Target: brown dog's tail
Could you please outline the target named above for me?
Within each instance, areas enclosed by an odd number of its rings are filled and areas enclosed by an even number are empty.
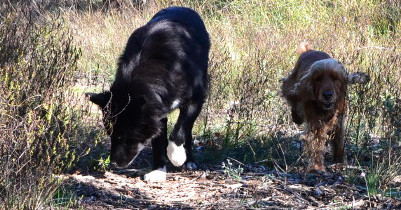
[[[298,53],[301,54],[308,51],[312,50],[308,42],[304,41],[305,42],[301,42],[298,47]]]

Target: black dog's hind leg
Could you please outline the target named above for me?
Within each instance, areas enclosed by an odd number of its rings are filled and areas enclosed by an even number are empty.
[[[192,130],[194,123],[196,119],[200,113],[203,103],[201,102],[197,103],[193,102],[188,105],[184,106],[180,109],[180,113],[176,124],[170,136],[169,143],[167,149],[168,156],[171,162],[176,166],[180,166],[185,164],[186,169],[193,170],[197,168],[192,155]]]
[[[160,181],[165,181],[166,179],[166,169],[167,155],[166,150],[168,142],[167,139],[167,118],[164,118],[160,120],[162,123],[161,132],[158,136],[153,139],[152,140],[152,145],[153,161],[152,172],[149,173],[144,176],[144,180],[147,181],[153,182]]]

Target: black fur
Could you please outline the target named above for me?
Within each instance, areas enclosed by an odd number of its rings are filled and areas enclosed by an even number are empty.
[[[164,167],[167,159],[166,153],[167,141],[167,114],[176,108],[180,109],[179,118],[170,136],[170,141],[175,142],[177,146],[184,144],[187,156],[187,162],[193,161],[191,152],[193,124],[200,112],[206,96],[208,55],[210,47],[209,36],[199,15],[194,11],[188,8],[178,7],[171,7],[160,11],[145,25],[139,28],[130,36],[124,52],[119,59],[115,80],[111,86],[110,91],[98,94],[88,93],[90,100],[102,107],[105,126],[111,138],[111,162],[120,167],[127,166],[139,153],[139,145],[152,142],[154,157],[153,169]],[[171,107],[178,99],[179,103],[177,107]]]

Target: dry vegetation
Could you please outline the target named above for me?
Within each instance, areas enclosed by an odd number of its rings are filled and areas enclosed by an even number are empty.
[[[286,177],[302,173],[305,166],[299,134],[303,130],[292,123],[287,107],[279,94],[280,79],[288,74],[297,59],[297,45],[304,40],[309,41],[314,49],[325,51],[342,62],[349,72],[362,71],[371,75],[371,82],[365,86],[352,86],[349,91],[349,104],[346,136],[349,168],[340,172],[348,185],[361,186],[359,193],[370,200],[374,196],[401,198],[400,182],[393,181],[401,174],[400,158],[401,144],[401,5],[397,0],[286,1],[229,0],[138,1],[120,0],[118,8],[111,8],[99,0],[86,1],[80,0],[34,1],[15,1],[0,3],[0,166],[4,173],[0,173],[0,207],[21,209],[57,205],[76,208],[80,199],[74,193],[75,188],[59,187],[63,180],[53,174],[75,171],[96,172],[107,170],[107,149],[108,140],[102,132],[97,110],[83,101],[82,93],[89,91],[107,89],[113,78],[117,59],[132,31],[144,24],[160,9],[172,5],[188,6],[198,11],[204,19],[212,41],[209,72],[211,85],[207,102],[195,128],[197,143],[196,155],[204,170],[211,169],[219,171],[226,177],[244,177],[239,168],[245,173],[262,166],[267,169],[261,171],[270,177],[273,173],[283,186],[287,186]],[[264,186],[265,191],[248,191],[263,200],[265,195],[274,194],[261,178],[254,188]],[[335,197],[321,205],[300,196],[312,205],[329,208]],[[190,201],[180,207],[224,207],[203,205]],[[275,202],[271,205],[305,208],[310,204],[300,206]],[[340,200],[336,207],[350,207],[349,200]],[[235,158],[234,166],[221,165],[228,158]],[[133,200],[130,206],[127,200],[125,207],[143,207]],[[178,206],[158,201],[161,207]],[[293,188],[284,187],[282,192],[297,191]],[[299,192],[292,195],[310,195],[305,192]],[[254,203],[242,207],[259,207]],[[304,178],[303,184],[309,186]]]

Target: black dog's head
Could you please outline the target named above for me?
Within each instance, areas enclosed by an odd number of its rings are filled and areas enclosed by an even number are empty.
[[[111,138],[111,152],[110,157],[112,165],[119,167],[124,167],[129,165],[135,158],[143,148],[144,146],[151,137],[152,133],[152,122],[145,121],[144,114],[141,109],[142,109],[146,102],[143,97],[132,97],[128,94],[115,94],[112,92],[105,92],[101,93],[86,93],[86,97],[88,97],[90,101],[98,105],[102,109],[103,115],[103,122],[106,129],[107,133]]]

